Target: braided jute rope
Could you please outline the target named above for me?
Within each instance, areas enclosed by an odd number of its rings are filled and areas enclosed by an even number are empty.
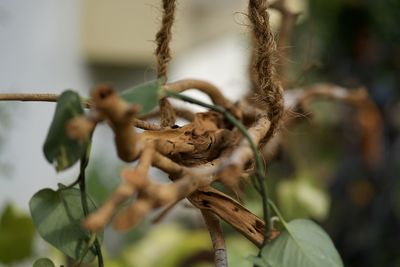
[[[276,73],[274,65],[275,61],[276,45],[269,21],[269,15],[267,11],[269,5],[267,0],[249,0],[248,13],[251,24],[253,36],[253,51],[251,71],[251,76],[255,85],[256,101],[260,108],[264,109],[267,108],[267,115],[271,122],[270,130],[267,139],[273,135],[277,130],[284,111],[283,90],[279,82],[276,78]]]
[[[256,88],[256,104],[263,109],[267,109],[267,114],[271,122],[270,130],[266,140],[275,133],[279,126],[280,120],[283,114],[284,107],[283,98],[283,90],[279,82],[276,78],[276,73],[274,65],[275,61],[276,45],[274,37],[269,23],[268,4],[268,0],[249,0],[248,12],[253,34],[253,40],[254,46],[253,51],[251,71],[251,77]],[[158,77],[166,77],[168,64],[171,59],[169,44],[172,37],[171,29],[174,21],[176,5],[175,0],[163,0],[163,15],[161,28],[156,36],[157,47],[155,53],[157,57],[157,73]],[[166,99],[160,100],[161,118],[161,122],[162,126],[171,126],[175,121],[175,113],[172,107]]]
[[[169,44],[172,38],[172,33],[171,31],[175,16],[175,12],[176,6],[175,0],[163,0],[163,15],[161,27],[156,36],[156,41],[157,47],[155,52],[157,59],[157,73],[158,77],[166,77],[168,64],[171,59],[170,50]]]
[[[157,47],[155,52],[157,59],[157,74],[158,78],[164,77],[167,78],[167,70],[168,64],[171,59],[170,49],[169,44],[172,38],[172,34],[171,30],[174,21],[176,5],[175,0],[163,0],[163,15],[161,27],[156,36],[156,41]],[[172,106],[166,98],[160,100],[161,127],[171,126],[175,124],[176,116],[175,112]]]

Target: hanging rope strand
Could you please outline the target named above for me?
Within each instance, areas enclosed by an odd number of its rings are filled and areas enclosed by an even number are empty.
[[[163,0],[163,12],[162,24],[160,29],[156,35],[156,39],[157,47],[155,52],[157,59],[157,74],[158,78],[165,77],[166,82],[168,64],[171,59],[170,49],[169,45],[172,38],[172,33],[171,31],[174,20],[176,7],[175,0]],[[160,100],[159,107],[160,105],[160,114],[161,126],[164,127],[171,126],[175,124],[176,116],[175,112],[172,106],[166,98]]]
[[[271,137],[276,131],[278,129],[280,120],[283,114],[284,107],[283,96],[283,90],[279,82],[276,78],[276,73],[274,65],[276,61],[275,57],[276,49],[276,43],[269,23],[268,4],[268,0],[249,0],[248,12],[253,34],[253,44],[254,42],[251,71],[251,77],[255,86],[257,103],[263,109],[268,108],[267,113],[271,123],[271,127],[267,138]]]
[[[170,50],[169,44],[172,38],[172,34],[171,31],[174,20],[176,7],[175,0],[163,0],[163,12],[162,24],[160,29],[156,35],[156,39],[157,47],[155,51],[157,59],[157,74],[159,78],[167,75],[167,70],[168,64],[171,59]]]

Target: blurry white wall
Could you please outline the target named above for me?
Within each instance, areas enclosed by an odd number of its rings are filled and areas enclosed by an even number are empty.
[[[70,87],[83,93],[89,85],[79,48],[78,38],[79,34],[79,0],[34,0],[30,1],[22,0],[6,0],[0,2],[0,93],[35,92],[42,92],[59,93]],[[42,147],[55,107],[54,103],[33,103],[14,102],[10,103],[0,103],[10,114],[10,124],[8,129],[4,129],[4,124],[0,123],[3,144],[3,148],[0,152],[0,161],[11,166],[10,171],[0,173],[0,207],[7,201],[12,201],[27,211],[28,201],[35,192],[44,187],[56,187],[57,182],[65,182],[69,174],[63,174],[64,178],[56,179],[56,174],[53,167],[48,164],[42,154]]]

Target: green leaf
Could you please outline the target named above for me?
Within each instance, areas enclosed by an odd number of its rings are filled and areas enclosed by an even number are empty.
[[[33,240],[35,231],[34,226],[30,217],[17,211],[17,210],[10,205],[6,205],[4,209],[0,218],[0,262],[7,264],[21,260],[30,257],[32,253]]]
[[[65,131],[66,126],[69,120],[84,113],[80,97],[75,91],[67,90],[61,94],[58,100],[54,116],[47,136],[43,148],[44,154],[48,162],[54,164],[57,171],[60,171],[70,167],[79,160],[85,149],[85,143],[77,140],[74,140],[68,137]]]
[[[133,104],[137,104],[141,106],[141,109],[139,113],[141,115],[145,114],[151,111],[158,106],[159,100],[163,97],[162,92],[162,85],[165,78],[159,78],[161,79],[154,80],[125,90],[121,93],[121,97],[129,103]]]
[[[36,193],[30,200],[30,209],[33,221],[41,237],[67,255],[76,260],[80,260],[84,255],[83,262],[89,262],[93,260],[96,254],[93,247],[89,249],[88,253],[84,256],[90,241],[91,236],[89,232],[81,227],[81,221],[84,217],[81,202],[80,190],[73,188],[62,188],[56,191],[49,189],[43,189]],[[89,199],[88,203],[90,212],[96,209],[93,202]]]
[[[37,260],[36,260],[33,265],[33,267],[55,267],[54,263],[49,259],[47,258],[41,258]]]
[[[262,263],[258,260],[255,262],[257,266],[264,267],[334,267],[343,267],[342,261],[332,241],[322,228],[310,220],[296,219],[285,225],[287,231],[283,231],[280,236],[273,241],[262,248],[261,255]]]

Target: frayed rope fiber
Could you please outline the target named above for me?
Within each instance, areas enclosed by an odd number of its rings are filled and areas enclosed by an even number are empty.
[[[274,66],[276,50],[276,45],[269,21],[269,15],[267,11],[268,7],[268,1],[264,0],[249,0],[248,10],[248,14],[252,29],[253,37],[253,57],[251,69],[251,74],[256,92],[256,104],[263,109],[267,108],[268,117],[271,121],[270,136],[275,133],[279,127],[279,123],[283,114],[284,109],[283,90],[279,82],[276,78],[276,71]]]

